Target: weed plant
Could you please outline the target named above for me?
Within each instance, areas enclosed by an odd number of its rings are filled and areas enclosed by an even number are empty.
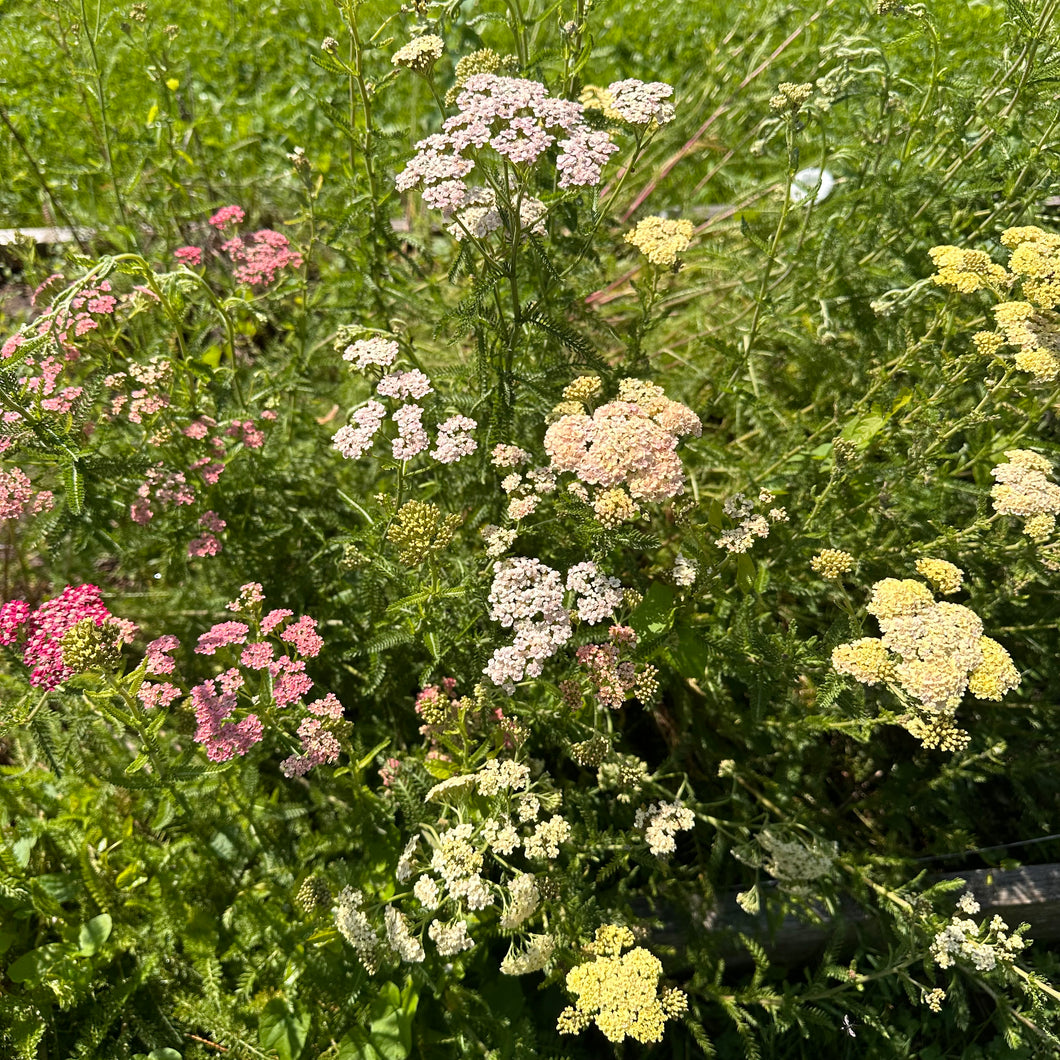
[[[1055,957],[1027,926],[987,913],[960,873],[1056,859],[1057,757],[1049,738],[1058,644],[1060,291],[1056,3],[782,5],[368,2],[238,5],[7,2],[0,10],[0,212],[11,226],[66,225],[75,240],[62,252],[17,240],[4,259],[0,409],[0,1049],[4,1056],[397,1060],[407,1057],[1046,1057],[1060,1050]],[[820,947],[785,948],[791,921],[819,929]]]

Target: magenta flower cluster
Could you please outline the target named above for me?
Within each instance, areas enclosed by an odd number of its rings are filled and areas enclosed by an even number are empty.
[[[121,628],[123,642],[129,642],[138,630],[134,623],[115,618],[103,603],[101,589],[95,585],[85,584],[80,586],[66,586],[57,597],[42,603],[35,609],[23,600],[12,600],[0,606],[0,644],[12,647],[21,654],[23,663],[31,670],[29,681],[31,685],[47,689],[55,688],[75,673],[63,661],[61,642],[63,635],[80,622],[90,619],[98,628],[109,622]]]

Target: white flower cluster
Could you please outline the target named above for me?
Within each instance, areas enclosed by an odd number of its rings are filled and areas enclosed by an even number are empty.
[[[447,226],[447,230],[456,240],[461,241],[465,234],[480,240],[503,227],[504,219],[498,206],[495,192],[489,187],[472,187],[467,190],[465,205],[454,212],[454,223]],[[546,235],[545,219],[548,207],[538,198],[524,193],[519,202],[520,230],[541,237]]]
[[[666,101],[673,95],[673,87],[661,82],[645,83],[635,79],[627,79],[609,84],[607,90],[610,106],[620,119],[634,125],[648,125],[654,122],[660,125],[666,124],[673,120],[675,113],[673,105]]]
[[[402,402],[391,415],[399,434],[391,441],[393,457],[398,460],[408,460],[425,451],[430,446],[430,439],[422,423],[424,408],[415,402],[434,392],[429,378],[420,369],[405,370],[384,374],[376,383],[376,395]],[[333,436],[332,445],[345,459],[358,459],[368,451],[386,415],[386,406],[374,398],[352,414],[355,425],[343,425]],[[439,425],[435,449],[429,454],[440,463],[454,463],[475,451],[478,445],[472,433],[477,427],[476,420],[457,414]],[[359,371],[363,372],[374,366],[389,370],[400,349],[395,341],[374,336],[353,342],[342,355]]]
[[[492,558],[497,558],[503,555],[514,542],[519,533],[513,528],[505,529],[492,524],[487,524],[479,530],[486,544],[486,555]]]
[[[500,968],[502,974],[515,976],[529,974],[543,969],[548,963],[555,949],[555,938],[547,934],[531,934],[528,938],[525,948],[517,954],[513,947],[502,961]]]
[[[683,589],[687,589],[690,585],[694,585],[699,568],[682,552],[678,552],[670,576],[674,581],[674,585],[678,585]]]
[[[635,820],[635,828],[644,830],[645,838],[652,853],[659,857],[675,852],[676,847],[674,836],[678,831],[691,830],[695,823],[695,817],[691,810],[677,803],[661,801],[652,803],[646,808],[637,809]]]
[[[425,952],[421,942],[411,934],[407,918],[399,911],[393,907],[388,905],[385,911],[385,918],[388,941],[394,953],[402,960],[412,963],[421,963],[425,958]]]
[[[503,791],[525,790],[529,782],[530,771],[527,765],[510,760],[501,761],[491,758],[479,772],[476,777],[476,782],[479,793],[486,796],[493,796]]]
[[[568,840],[571,834],[570,824],[560,815],[556,814],[550,820],[539,823],[532,835],[526,836],[523,841],[524,852],[528,858],[535,859],[556,858],[559,853],[559,844]]]
[[[556,476],[550,467],[538,467],[527,470],[525,479],[519,472],[513,471],[502,480],[501,487],[510,498],[508,513],[509,518],[517,522],[531,514],[536,510],[540,497],[554,492],[556,488]],[[514,464],[497,464],[496,454],[498,450],[514,450],[514,455],[503,454],[505,459],[516,459],[519,454],[529,456],[515,447],[498,446],[494,451],[494,463],[498,466],[514,466]]]
[[[501,928],[507,930],[513,930],[528,920],[536,911],[540,903],[540,892],[534,875],[530,873],[523,873],[514,877],[509,885],[507,899],[505,903],[505,911],[501,919]]]
[[[347,886],[339,893],[336,906],[333,912],[335,925],[342,936],[353,946],[366,970],[373,975],[378,966],[378,939],[363,909],[363,895],[361,891]]]
[[[576,605],[579,619],[591,625],[613,618],[614,612],[623,602],[623,590],[619,579],[604,575],[592,561],[586,561],[573,566],[568,572],[566,580],[566,588],[577,595]]]
[[[540,677],[544,662],[569,640],[572,633],[570,614],[564,605],[564,588],[576,594],[578,618],[591,624],[613,617],[614,610],[622,603],[623,595],[619,580],[605,576],[591,561],[572,566],[564,586],[558,572],[537,559],[515,557],[497,562],[489,597],[490,617],[515,633],[514,644],[495,650],[484,671],[495,684],[513,694],[516,683],[526,677]]]
[[[1005,921],[995,914],[988,923],[978,924],[969,917],[981,908],[972,894],[967,891],[958,902],[958,912],[947,926],[935,936],[930,950],[934,959],[941,968],[949,968],[959,960],[967,961],[979,972],[990,972],[1000,963],[1012,962],[1015,956],[1026,944],[1020,935],[1011,933]],[[963,918],[959,913],[970,914]]]
[[[722,548],[731,553],[745,553],[752,547],[755,538],[766,538],[770,534],[771,522],[786,522],[788,518],[786,511],[782,508],[770,508],[768,517],[754,513],[755,502],[749,499],[742,493],[737,493],[723,503],[723,513],[738,524],[734,527],[724,531],[715,541],[716,546]],[[766,505],[772,504],[775,498],[771,491],[762,489],[759,495],[759,503]]]
[[[444,957],[453,956],[465,950],[473,948],[474,942],[467,935],[467,921],[461,921],[444,924],[440,921],[436,920],[429,925],[428,934],[437,946],[439,955]]]

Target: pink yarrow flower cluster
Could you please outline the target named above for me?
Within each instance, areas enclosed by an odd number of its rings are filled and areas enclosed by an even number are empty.
[[[302,255],[290,248],[290,242],[283,234],[270,229],[262,229],[247,237],[236,236],[224,243],[222,249],[237,265],[233,273],[237,281],[253,286],[267,286],[272,284],[284,269],[299,269],[303,263]]]
[[[494,578],[489,596],[490,617],[515,633],[514,644],[496,649],[484,672],[497,685],[513,694],[516,682],[541,675],[544,662],[558,651],[572,636],[571,616],[565,604],[565,590],[575,594],[579,618],[591,624],[611,618],[622,600],[622,589],[617,579],[606,577],[593,562],[583,562],[570,569],[565,584],[558,571],[533,558],[515,557],[494,563]]]
[[[483,73],[469,77],[456,101],[460,111],[443,122],[443,131],[416,143],[416,153],[396,180],[398,191],[422,188],[424,201],[448,217],[468,206],[485,214],[495,206],[483,184],[474,187],[466,182],[486,147],[517,169],[532,166],[553,148],[557,153],[558,187],[591,187],[600,183],[602,170],[609,156],[618,149],[606,131],[594,130],[584,121],[582,104],[550,97],[543,83]],[[540,215],[531,219],[536,224]]]
[[[55,688],[73,675],[74,671],[65,665],[62,655],[61,641],[64,634],[80,622],[90,619],[98,628],[109,622],[122,630],[121,642],[128,643],[136,633],[137,627],[129,621],[115,618],[102,602],[102,590],[95,585],[85,584],[80,586],[68,586],[56,597],[41,604],[34,610],[23,600],[12,600],[0,606],[0,644],[13,647],[21,653],[23,662],[31,670],[29,681],[32,686],[48,689]]]
[[[54,494],[50,491],[36,491],[33,487],[31,481],[22,469],[16,467],[8,469],[0,468],[0,520],[16,519],[30,512],[34,514],[51,509],[54,504]],[[0,452],[7,448],[6,445],[0,448]],[[9,442],[8,438],[1,441]]]

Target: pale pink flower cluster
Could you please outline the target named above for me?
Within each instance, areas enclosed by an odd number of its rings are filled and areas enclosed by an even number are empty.
[[[398,344],[394,340],[385,339],[380,336],[373,336],[367,339],[359,339],[346,348],[343,354],[343,359],[352,362],[357,370],[363,371],[372,365],[388,368],[392,365],[398,354],[399,350]]]
[[[313,717],[303,719],[297,731],[302,744],[302,753],[291,755],[280,764],[280,770],[287,777],[304,776],[313,766],[336,762],[341,749],[337,739],[321,719],[329,719],[334,722],[341,721],[343,714],[343,707],[333,693],[328,693],[324,698],[307,705],[306,709]]]
[[[454,222],[446,228],[459,242],[467,235],[480,240],[503,227],[504,216],[498,207],[496,193],[489,187],[471,187],[468,191],[464,205],[452,214]],[[518,208],[520,230],[542,238],[548,233],[545,224],[548,210],[546,204],[536,197],[523,193],[519,199]]]
[[[160,462],[157,466],[148,470],[145,480],[137,490],[137,500],[130,506],[130,518],[135,522],[146,525],[155,515],[153,504],[192,505],[195,501],[195,493],[188,484],[184,472],[166,472]]]
[[[376,390],[379,395],[402,400],[409,398],[421,399],[433,391],[429,378],[417,368],[409,371],[397,372],[384,376],[377,385]]]
[[[491,453],[491,463],[497,468],[510,468],[517,467],[530,462],[532,458],[530,453],[517,446],[502,443],[495,446]]]
[[[444,464],[454,463],[477,450],[477,442],[472,433],[477,427],[477,421],[466,416],[456,415],[439,424],[436,446],[429,454],[432,458]]]
[[[683,467],[675,451],[681,436],[701,434],[701,421],[685,406],[666,398],[659,388],[642,383],[638,401],[618,399],[598,407],[592,415],[577,413],[563,415],[548,428],[543,442],[553,469],[559,472],[571,472],[584,484],[608,488],[626,486],[633,497],[653,501],[663,501],[681,494],[685,489]]]
[[[610,108],[617,113],[620,119],[634,125],[648,125],[654,122],[660,125],[666,124],[673,120],[675,113],[674,106],[667,101],[673,94],[673,86],[660,82],[645,83],[635,79],[627,79],[610,84],[607,89]]]
[[[621,587],[617,580],[606,576],[590,561],[572,567],[565,585],[559,573],[536,559],[515,557],[494,563],[494,577],[489,596],[490,617],[515,633],[514,644],[496,649],[484,672],[497,685],[512,693],[516,683],[526,677],[540,677],[544,662],[569,640],[572,633],[571,616],[565,605],[565,590],[575,593],[579,618],[593,624],[611,616],[622,600]]]
[[[399,407],[392,416],[398,430],[398,436],[392,442],[393,457],[398,460],[408,460],[422,452],[429,446],[429,438],[422,425],[423,408],[410,402]]]
[[[442,131],[417,143],[416,153],[395,181],[400,192],[422,187],[425,203],[449,216],[467,207],[486,211],[479,224],[494,206],[480,184],[476,189],[465,182],[477,165],[478,153],[488,147],[505,161],[517,167],[531,167],[554,146],[558,151],[557,166],[560,188],[598,185],[607,158],[618,149],[606,131],[591,129],[584,120],[582,104],[550,97],[544,85],[533,81],[483,73],[470,76],[456,100],[459,112],[445,120]]]
[[[102,591],[95,585],[85,584],[80,586],[66,586],[57,597],[43,602],[34,610],[23,600],[11,600],[0,606],[0,644],[13,647],[30,671],[29,684],[51,690],[65,681],[75,673],[63,661],[61,641],[64,634],[80,622],[90,619],[98,628],[109,622],[122,630],[122,642],[128,643],[138,630],[134,623],[114,617],[102,602]]]
[[[16,467],[9,469],[0,468],[0,520],[16,519],[30,511],[35,514],[51,509],[54,504],[54,494],[50,491],[35,491],[28,477],[22,469]],[[0,451],[7,448],[6,444]]]
[[[345,425],[337,431],[332,440],[333,447],[340,452],[342,456],[348,459],[359,459],[371,446],[374,436],[381,425],[386,413],[385,407],[379,402],[372,400],[354,412],[353,418],[357,426]]]

